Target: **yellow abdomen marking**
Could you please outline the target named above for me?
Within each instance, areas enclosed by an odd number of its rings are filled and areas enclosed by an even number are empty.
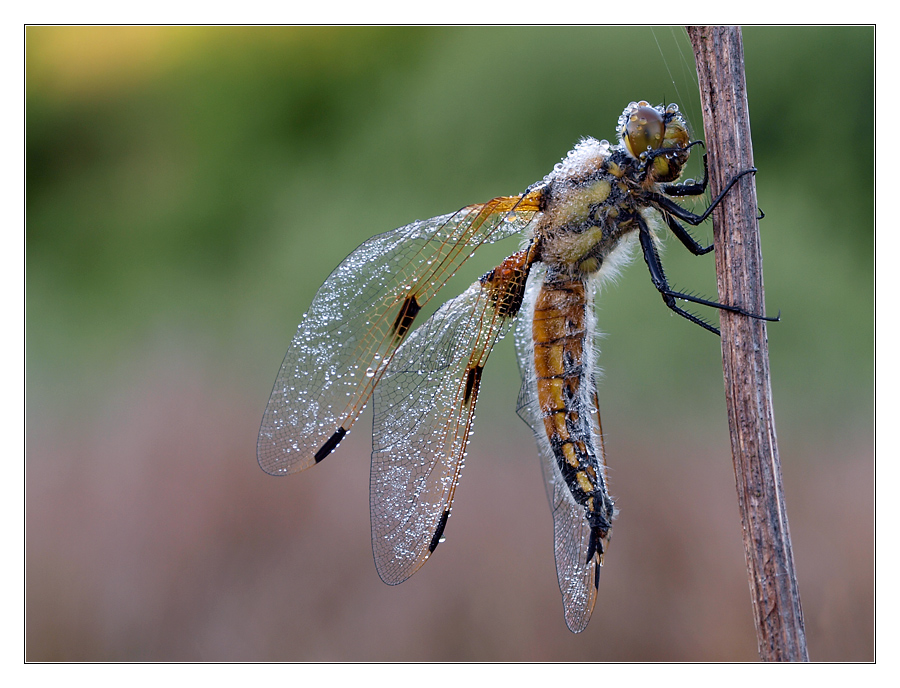
[[[589,494],[593,491],[593,485],[587,475],[584,471],[579,471],[576,475],[576,479],[581,489],[584,493]]]

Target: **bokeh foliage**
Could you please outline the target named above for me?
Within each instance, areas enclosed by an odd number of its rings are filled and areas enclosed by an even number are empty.
[[[216,358],[244,351],[252,374],[274,370],[277,355],[318,283],[347,252],[371,234],[496,195],[516,192],[541,177],[580,135],[613,138],[616,117],[628,99],[674,100],[697,119],[688,45],[678,29],[534,28],[218,28],[45,28],[27,31],[27,280],[29,381],[39,385],[84,384],[161,332],[181,332]],[[770,328],[776,387],[792,408],[814,406],[806,420],[845,412],[822,401],[835,396],[871,411],[873,216],[873,32],[865,28],[749,28],[744,33],[760,202],[766,213],[763,230],[768,309],[783,311],[784,322]],[[701,337],[683,324],[672,325],[638,264],[602,302],[602,330],[618,334],[626,328],[639,331],[636,393],[652,385],[683,385],[686,377],[670,372],[672,359],[688,362]],[[676,284],[714,294],[711,261],[699,262],[674,245],[665,258]]]

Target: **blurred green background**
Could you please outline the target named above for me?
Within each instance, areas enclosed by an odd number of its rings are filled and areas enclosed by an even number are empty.
[[[702,138],[695,70],[687,37],[680,28],[31,28],[27,28],[27,333],[27,659],[32,660],[750,660],[757,657],[723,400],[719,340],[667,311],[639,258],[597,301],[604,374],[599,390],[618,517],[591,626],[577,637],[565,630],[553,563],[551,521],[529,430],[514,414],[518,377],[510,343],[502,341],[486,371],[478,421],[445,544],[416,577],[394,589],[380,583],[371,560],[367,503],[370,411],[333,459],[302,475],[278,480],[261,473],[255,461],[256,430],[285,349],[316,288],[347,253],[372,234],[497,196],[518,193],[547,173],[581,136],[614,139],[616,118],[631,99],[679,103]],[[874,578],[873,30],[869,28],[746,28],[743,34],[762,231],[767,308],[784,319],[768,327],[776,417],[787,503],[812,660],[873,660]],[[670,239],[664,262],[674,286],[715,296],[713,257],[695,258]],[[517,249],[515,239],[481,250],[448,290],[447,297]],[[712,238],[706,225],[694,233],[703,242]]]

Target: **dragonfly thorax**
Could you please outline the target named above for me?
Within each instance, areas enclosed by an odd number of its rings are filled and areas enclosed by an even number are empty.
[[[630,103],[619,120],[619,144],[614,145],[586,137],[546,176],[542,190],[542,217],[535,229],[540,260],[557,273],[586,277],[598,272],[608,265],[613,253],[621,248],[622,240],[638,231],[637,216],[654,205],[653,197],[664,191],[664,185],[679,178],[690,154],[688,126],[675,105],[653,107],[644,101]]]

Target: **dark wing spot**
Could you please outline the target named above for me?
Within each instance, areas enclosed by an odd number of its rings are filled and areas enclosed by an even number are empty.
[[[464,404],[468,404],[473,397],[477,396],[478,389],[483,370],[483,366],[475,366],[477,367],[467,369],[467,374],[464,400]]]
[[[392,329],[395,334],[399,339],[403,339],[408,332],[416,316],[421,309],[421,307],[418,303],[415,295],[409,295],[404,301],[399,313],[393,324]]]
[[[434,551],[439,543],[446,525],[450,512],[448,510],[443,512],[443,513],[437,527],[429,546],[429,552],[434,552]]]
[[[339,427],[335,432],[317,452],[314,456],[316,462],[318,463],[330,454],[339,444],[345,436],[347,432],[343,427]]]

